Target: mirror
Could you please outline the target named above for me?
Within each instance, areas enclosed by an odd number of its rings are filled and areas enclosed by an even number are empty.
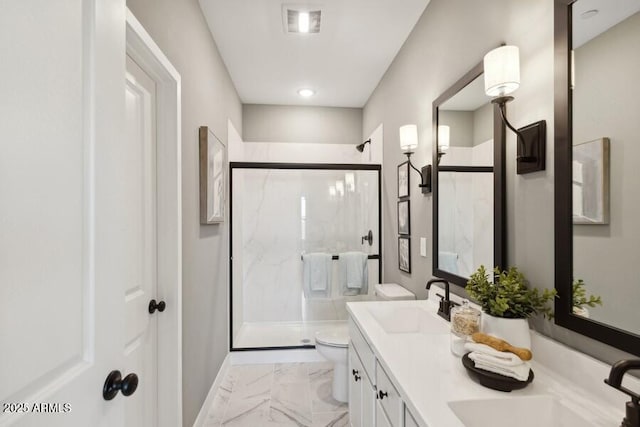
[[[555,115],[556,157],[555,161],[556,209],[556,285],[560,298],[556,304],[556,323],[640,356],[640,324],[637,313],[640,302],[640,276],[637,269],[640,264],[640,221],[640,193],[636,187],[640,179],[640,169],[634,163],[640,156],[640,120],[640,83],[637,71],[640,65],[640,0],[580,0],[574,1],[556,0],[556,110]]]
[[[489,270],[505,264],[504,187],[504,146],[505,130],[498,111],[484,91],[483,65],[481,62],[433,102],[434,151],[433,206],[433,275],[463,287],[471,275],[482,264]]]

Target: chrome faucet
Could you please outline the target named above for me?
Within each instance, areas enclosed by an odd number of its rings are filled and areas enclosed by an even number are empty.
[[[450,311],[453,306],[458,305],[450,300],[450,293],[449,282],[443,279],[434,278],[428,281],[426,285],[426,288],[428,291],[433,283],[440,283],[444,284],[445,295],[435,294],[440,297],[439,308],[437,314],[442,317],[448,321],[450,321]]]
[[[627,371],[632,370],[640,369],[640,359],[632,359],[630,360],[621,360],[612,365],[609,376],[605,381],[605,383],[616,389],[621,391],[631,397],[631,401],[626,403],[626,415],[620,427],[640,427],[640,395],[637,394],[622,386],[622,381],[623,377]]]

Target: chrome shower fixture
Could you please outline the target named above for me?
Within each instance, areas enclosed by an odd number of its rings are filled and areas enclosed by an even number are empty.
[[[371,144],[371,139],[369,139],[358,145],[357,144],[356,148],[359,152],[363,152],[364,150],[364,148],[367,143]]]

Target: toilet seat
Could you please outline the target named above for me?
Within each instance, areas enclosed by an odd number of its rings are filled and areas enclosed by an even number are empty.
[[[347,348],[349,341],[348,328],[339,328],[337,329],[328,330],[320,331],[316,332],[315,337],[318,344],[334,347],[343,348]]]

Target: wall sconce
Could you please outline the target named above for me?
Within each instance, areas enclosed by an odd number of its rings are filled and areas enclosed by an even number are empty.
[[[546,147],[546,120],[539,121],[519,129],[512,126],[506,117],[506,104],[515,98],[508,95],[518,89],[520,81],[519,50],[517,46],[502,46],[487,53],[484,58],[484,71],[485,93],[493,98],[491,102],[498,105],[504,124],[517,135],[517,174],[525,174],[545,169]]]
[[[431,192],[431,165],[427,165],[421,168],[422,171],[418,170],[412,163],[410,158],[414,151],[413,151],[418,145],[417,125],[410,124],[399,127],[400,145],[401,149],[407,157],[409,166],[417,172],[420,176],[420,182],[419,186],[422,190],[423,195]]]
[[[438,144],[437,161],[439,165],[440,163],[441,157],[446,154],[449,148],[450,144],[450,127],[445,125],[439,125],[438,128],[438,139],[437,137]]]

